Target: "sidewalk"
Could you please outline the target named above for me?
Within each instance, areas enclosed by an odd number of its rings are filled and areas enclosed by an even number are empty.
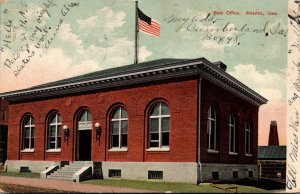
[[[26,178],[14,177],[4,176],[0,176],[0,183],[28,186],[41,188],[54,189],[62,191],[68,191],[72,192],[73,191],[85,193],[137,193],[154,192],[156,191],[138,190],[139,189],[124,188],[107,186],[103,186],[88,184],[78,183],[69,181],[48,179]]]

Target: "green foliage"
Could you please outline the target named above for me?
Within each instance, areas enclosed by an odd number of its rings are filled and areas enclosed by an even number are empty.
[[[39,173],[25,172],[0,172],[0,176],[9,176],[16,177],[31,178],[40,178],[40,174]]]

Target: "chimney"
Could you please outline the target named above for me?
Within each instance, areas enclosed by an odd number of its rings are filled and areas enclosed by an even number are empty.
[[[219,61],[215,62],[212,63],[219,68],[224,71],[226,71],[227,67],[223,62]]]
[[[277,129],[277,122],[275,121],[271,121],[270,128],[269,136],[269,140],[268,145],[271,146],[279,146],[278,132]]]

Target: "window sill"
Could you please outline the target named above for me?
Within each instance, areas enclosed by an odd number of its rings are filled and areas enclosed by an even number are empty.
[[[218,154],[220,152],[218,150],[208,149],[207,152],[209,153],[213,153]]]
[[[21,150],[21,153],[33,153],[34,151],[34,149],[24,149],[26,150]]]
[[[112,148],[107,151],[109,152],[127,152],[128,150],[128,148]]]
[[[229,152],[229,155],[238,155],[238,153],[234,152]]]
[[[61,149],[50,149],[45,151],[48,153],[59,152],[61,152]]]
[[[170,148],[149,148],[145,151],[154,152],[159,152],[170,151]]]
[[[246,157],[252,157],[252,154],[245,154]]]

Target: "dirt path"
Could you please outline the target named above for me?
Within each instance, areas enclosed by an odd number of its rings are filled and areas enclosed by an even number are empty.
[[[103,186],[87,184],[71,182],[70,181],[42,179],[32,178],[8,177],[10,176],[0,176],[0,181],[1,183],[10,184],[22,185],[27,186],[43,188],[51,189],[55,189],[63,191],[72,191],[90,193],[120,193],[124,192],[129,193],[143,193],[148,192],[146,193],[152,192],[154,191],[141,190],[128,188],[124,188],[107,186]]]

